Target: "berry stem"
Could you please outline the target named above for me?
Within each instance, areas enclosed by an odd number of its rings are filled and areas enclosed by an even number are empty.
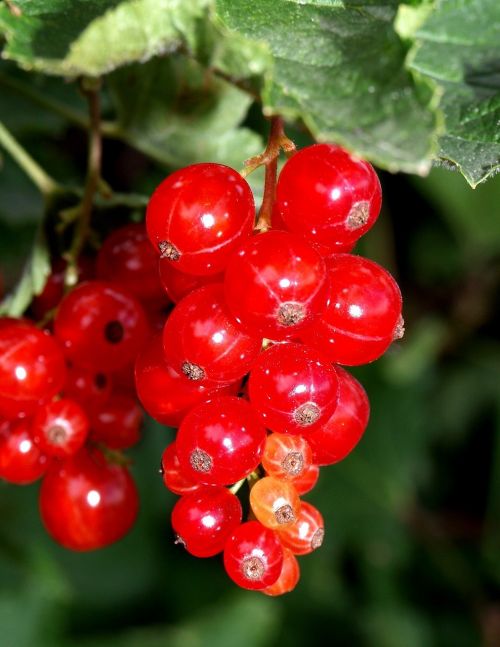
[[[13,136],[7,129],[1,121],[0,124],[0,144],[11,156],[14,160],[32,181],[42,194],[46,200],[61,189],[57,182],[46,173]]]
[[[259,167],[265,165],[265,179],[263,200],[260,208],[255,229],[258,231],[265,231],[270,228],[272,211],[274,203],[277,177],[277,169],[280,150],[284,150],[288,154],[293,154],[295,147],[294,143],[285,136],[283,118],[279,116],[272,116],[271,121],[267,145],[263,153],[245,161],[245,168],[241,174],[245,177]]]
[[[229,488],[228,488],[231,493],[236,494],[247,480],[247,477],[244,477]]]
[[[99,79],[82,79],[81,84],[81,91],[87,99],[89,112],[89,127],[87,173],[83,196],[79,208],[79,216],[76,226],[71,247],[65,255],[68,265],[65,277],[65,283],[67,287],[73,286],[77,281],[78,277],[77,262],[89,234],[94,197],[100,185],[100,176],[102,152],[102,145],[100,125],[100,99],[99,92],[101,83]]]

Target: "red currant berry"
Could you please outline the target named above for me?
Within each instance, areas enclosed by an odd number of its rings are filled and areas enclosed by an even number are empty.
[[[283,565],[280,575],[275,583],[262,590],[262,593],[271,596],[278,596],[292,591],[296,586],[300,578],[300,570],[297,558],[295,556],[289,549],[283,547]]]
[[[310,430],[326,422],[336,407],[338,387],[335,368],[322,360],[318,352],[299,343],[283,343],[272,346],[262,353],[250,374],[249,385],[250,402],[261,417],[267,428],[277,432],[307,435]]]
[[[294,523],[297,519],[301,504],[299,497],[294,487],[291,483],[281,479],[269,476],[263,478],[255,483],[250,492],[250,504],[255,517],[264,525],[275,530]]]
[[[84,368],[77,366],[69,365],[67,379],[64,388],[64,395],[69,398],[74,400],[80,404],[83,408],[89,408],[100,407],[110,396],[113,386],[110,375],[106,373]]]
[[[321,513],[313,506],[303,500],[297,520],[294,524],[279,529],[278,534],[283,546],[288,547],[295,555],[304,555],[312,552],[321,546],[324,538],[324,522]]]
[[[172,174],[161,183],[152,196],[147,209],[146,222],[149,237],[154,247],[180,271],[198,275],[214,274],[223,270],[230,255],[243,239],[252,233],[255,215],[253,196],[249,184],[234,170],[221,164],[203,163],[189,166]]]
[[[195,382],[210,384],[221,384],[233,382],[243,377],[250,369],[261,350],[262,340],[248,335],[244,332],[230,314],[224,301],[223,288],[222,284],[213,284],[200,288],[183,299],[174,309],[167,320],[163,334],[163,342],[166,360],[175,370]]]
[[[176,445],[175,441],[166,447],[162,455],[160,472],[162,476],[164,484],[169,490],[175,494],[180,495],[188,494],[205,486],[203,486],[190,480],[184,474],[177,455]]]
[[[218,391],[197,382],[189,381],[164,362],[162,339],[160,334],[151,339],[139,354],[136,361],[135,372],[137,395],[147,413],[161,424],[177,427],[188,411],[196,405],[209,399],[215,393],[220,394],[233,391],[234,387],[224,387]]]
[[[143,415],[142,411],[135,398],[125,393],[114,393],[100,408],[92,410],[90,414],[92,427],[91,438],[97,442],[104,443],[107,447],[117,450],[130,448],[139,442]]]
[[[165,291],[172,302],[177,303],[186,296],[195,290],[205,285],[213,283],[222,283],[225,275],[221,274],[198,276],[179,271],[167,259],[159,258],[159,272],[161,282]]]
[[[280,575],[283,563],[283,550],[280,542],[275,532],[256,521],[250,521],[240,525],[228,539],[224,551],[224,563],[225,569],[231,579],[241,588],[256,590],[263,589],[275,583]]]
[[[143,301],[160,300],[165,296],[158,274],[158,258],[151,246],[144,224],[140,223],[133,223],[121,227],[110,234],[103,243],[97,258],[97,278],[108,281],[112,281],[125,288],[137,298]]]
[[[39,501],[41,517],[45,527],[54,540],[66,548],[78,551],[86,551],[104,547],[122,538],[131,528],[136,518],[138,509],[138,495],[134,481],[125,467],[109,463],[100,452],[83,448],[76,456],[59,463],[53,463],[42,482]]]
[[[59,458],[65,458],[74,454],[83,446],[87,438],[89,429],[89,423],[86,413],[78,403],[68,398],[63,398],[43,404],[37,411],[32,422],[32,433],[35,441],[42,451],[48,455]]]
[[[48,460],[46,456],[35,443],[31,434],[29,422],[24,419],[13,422],[4,421],[0,423],[0,478],[10,483],[21,485],[31,484],[40,478],[48,468]]]
[[[398,324],[400,324],[402,303],[400,291],[396,282],[388,272],[376,263],[363,257],[346,254],[340,254],[329,259],[329,273],[331,285],[331,301],[321,320],[316,320],[313,325],[302,333],[302,339],[308,344],[321,350],[331,361],[347,365],[356,365],[370,362],[381,356],[398,335]]]
[[[213,485],[226,485],[234,483],[251,473],[259,465],[264,447],[266,435],[265,430],[249,403],[240,398],[228,396],[218,396],[205,403],[199,405],[188,413],[179,428],[176,444],[179,461],[187,477],[196,482]]]
[[[172,527],[177,536],[177,540],[182,543],[188,552],[197,557],[211,557],[223,551],[227,539],[241,523],[242,513],[241,505],[236,495],[225,488],[214,486],[205,486],[192,493],[182,496],[175,505],[172,512]]]
[[[370,411],[368,398],[362,385],[351,375],[341,367],[337,367],[337,373],[339,381],[339,397],[337,407],[328,421],[321,427],[311,432],[307,437],[312,450],[314,462],[319,465],[330,465],[344,459],[354,448],[360,440],[368,423]]]
[[[381,189],[379,180],[373,168],[370,164],[355,157],[339,146],[324,143],[310,146],[301,150],[288,160],[281,171],[276,188],[276,208],[288,229],[324,245],[331,247],[338,243],[343,244],[353,243],[372,227],[379,214],[381,205]]]
[[[55,334],[64,346],[67,357],[75,364],[92,369],[116,370],[133,361],[144,342],[148,332],[148,328],[143,308],[140,304],[129,292],[117,285],[98,281],[79,284],[61,301],[54,323]]]
[[[8,419],[12,419],[21,414],[32,414],[40,401],[50,399],[60,391],[66,378],[66,366],[61,348],[50,334],[41,331],[28,321],[4,318],[0,322],[0,415]]]
[[[298,477],[293,480],[293,484],[299,496],[301,496],[311,491],[316,485],[319,478],[320,470],[318,466],[314,464],[312,464]]]
[[[262,460],[262,465],[268,475],[281,479],[290,480],[293,482],[307,471],[312,462],[312,451],[308,443],[302,436],[286,434],[272,433],[267,438]]]
[[[228,265],[225,278],[225,295],[230,310],[237,320],[252,334],[276,340],[292,337],[309,324],[325,310],[330,293],[325,263],[312,247],[295,235],[281,231],[269,231],[250,238],[232,257]]]

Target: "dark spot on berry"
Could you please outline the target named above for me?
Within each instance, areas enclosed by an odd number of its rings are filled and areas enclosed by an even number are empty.
[[[311,546],[312,550],[315,550],[321,546],[323,542],[324,536],[324,529],[322,528],[318,528],[313,535],[311,539]]]
[[[292,508],[289,504],[287,504],[282,506],[275,511],[275,518],[278,524],[281,525],[291,524],[291,523],[295,522],[296,518]]]
[[[62,426],[58,425],[54,425],[47,430],[47,437],[50,443],[54,445],[60,445],[64,444],[67,439],[67,432]]]
[[[320,416],[321,412],[319,406],[311,401],[300,406],[294,411],[293,416],[295,422],[301,426],[308,426],[313,424],[317,421]]]
[[[105,375],[101,373],[97,373],[94,378],[94,384],[98,390],[104,390],[107,385],[108,380],[107,379]]]
[[[199,381],[205,378],[205,373],[203,369],[199,366],[193,363],[187,361],[182,364],[181,369],[184,375],[190,380],[195,381]]]
[[[369,216],[369,207],[370,205],[368,201],[361,201],[354,203],[347,217],[346,224],[347,230],[354,231],[364,226],[368,222]]]
[[[393,336],[393,340],[398,340],[404,337],[405,330],[404,320],[402,316],[400,316],[400,317],[394,331]]]
[[[243,558],[242,565],[242,571],[245,578],[249,580],[256,581],[262,579],[265,571],[265,566],[263,562],[260,558],[255,556]]]
[[[196,471],[201,473],[205,473],[209,472],[212,468],[212,459],[204,450],[196,449],[191,453],[190,458],[190,463],[192,468]]]
[[[118,320],[114,320],[107,323],[104,330],[104,335],[107,341],[112,344],[117,344],[121,342],[124,336],[124,329],[122,324]]]
[[[300,474],[303,470],[304,466],[304,460],[303,456],[301,452],[289,452],[283,460],[281,464],[282,467],[286,473],[292,476],[296,476]]]
[[[161,241],[158,245],[160,253],[161,258],[164,258],[173,261],[177,261],[180,257],[180,253],[176,247],[171,243],[167,241]]]
[[[286,327],[296,325],[303,321],[305,317],[305,310],[302,304],[294,302],[286,302],[280,306],[277,317],[278,323]]]

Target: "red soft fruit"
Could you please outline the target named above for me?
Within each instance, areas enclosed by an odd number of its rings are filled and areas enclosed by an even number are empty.
[[[85,408],[89,408],[100,407],[109,397],[112,391],[113,386],[112,379],[109,373],[101,372],[97,369],[87,369],[69,364],[68,373],[64,388],[64,395],[69,398],[74,400]]]
[[[268,476],[257,481],[253,486],[250,492],[250,504],[255,517],[264,525],[275,530],[294,523],[297,519],[301,504],[299,497],[292,483],[278,478]]]
[[[262,458],[262,465],[268,475],[294,482],[304,474],[312,464],[312,451],[306,439],[299,435],[273,433],[267,436],[264,452]]]
[[[289,549],[283,547],[283,563],[281,572],[276,582],[262,590],[262,593],[271,596],[278,596],[292,591],[296,586],[300,578],[300,570],[297,558],[295,556]]]
[[[112,393],[108,400],[98,408],[92,410],[90,414],[91,424],[91,438],[98,443],[102,443],[111,449],[118,450],[130,448],[140,440],[140,433],[143,417],[143,413],[135,397],[125,393]]]
[[[0,421],[0,479],[18,485],[26,485],[35,482],[46,472],[48,465],[48,458],[40,449],[34,441],[31,433],[30,424],[25,418],[14,422]]]
[[[89,428],[89,422],[86,412],[76,401],[67,398],[63,398],[43,404],[37,409],[32,424],[32,432],[34,440],[43,452],[52,457],[63,458],[73,455],[82,447],[87,439]]]
[[[165,487],[175,494],[180,495],[188,494],[195,491],[204,486],[198,483],[193,482],[184,474],[177,455],[175,440],[166,447],[162,455],[160,471]]]
[[[298,494],[301,496],[311,491],[316,485],[318,481],[320,473],[320,470],[317,464],[312,464],[299,476],[293,479],[293,484]]]
[[[324,523],[322,515],[314,506],[307,502],[303,501],[296,522],[293,524],[279,529],[278,533],[280,540],[284,546],[290,549],[295,555],[304,555],[312,552],[321,546],[324,538]]]
[[[177,270],[168,259],[159,258],[159,268],[160,280],[167,295],[173,303],[177,303],[183,298],[199,287],[213,283],[221,283],[225,279],[223,274],[208,275],[198,276]]]

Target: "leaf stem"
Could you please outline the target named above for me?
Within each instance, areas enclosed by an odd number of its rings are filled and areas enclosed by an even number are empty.
[[[259,212],[255,229],[262,232],[270,228],[276,188],[278,159],[280,150],[284,150],[288,154],[295,152],[295,146],[293,142],[287,138],[284,132],[284,125],[283,118],[279,116],[272,116],[271,121],[267,145],[263,153],[245,161],[245,168],[242,173],[243,177],[247,177],[252,172],[259,167],[265,165],[265,173],[264,194],[262,203]]]
[[[43,169],[20,144],[7,129],[4,124],[0,121],[0,144],[11,156],[20,167],[32,181],[46,199],[55,193],[61,190],[60,185],[52,178]]]
[[[65,278],[66,287],[74,285],[78,279],[77,262],[89,234],[94,197],[99,187],[102,155],[102,144],[100,126],[100,79],[83,79],[81,83],[81,89],[87,99],[89,112],[89,127],[87,173],[83,196],[79,208],[79,216],[76,226],[71,246],[64,256],[68,262]]]

